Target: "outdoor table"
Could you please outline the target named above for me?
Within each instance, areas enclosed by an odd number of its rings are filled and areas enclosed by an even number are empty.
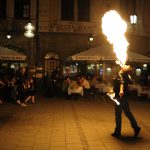
[[[68,95],[75,94],[80,94],[82,97],[84,94],[83,89],[84,88],[80,86],[77,88],[70,88],[69,86],[68,91]]]
[[[100,84],[95,84],[95,88],[97,88],[99,92],[107,93],[108,92],[111,90],[112,90],[112,86],[111,85],[107,85],[107,84],[102,83]]]
[[[134,85],[129,85],[129,90],[137,90],[138,97],[139,96],[143,95],[141,94],[145,94],[149,97],[147,98],[150,98],[150,87],[146,86],[142,86],[138,84],[132,84]]]

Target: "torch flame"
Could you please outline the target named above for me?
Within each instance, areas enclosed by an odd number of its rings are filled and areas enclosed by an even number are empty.
[[[120,63],[118,64],[123,65],[125,65],[127,57],[127,48],[129,44],[125,37],[125,33],[127,28],[127,24],[126,23],[115,10],[110,10],[110,11],[105,13],[102,19],[102,27],[103,33],[107,36],[107,40],[112,44],[113,44],[113,48],[116,55]]]

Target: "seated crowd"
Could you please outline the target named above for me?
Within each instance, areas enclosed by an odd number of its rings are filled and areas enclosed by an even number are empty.
[[[62,91],[64,95],[64,96],[71,97],[69,96],[74,95],[87,96],[87,95],[95,90],[95,84],[98,82],[96,77],[93,77],[91,81],[90,79],[90,81],[85,78],[87,77],[82,76],[78,76],[74,78],[69,78],[71,77],[67,76],[62,83]]]
[[[36,103],[35,102],[35,85],[34,78],[32,77],[28,77],[27,75],[27,71],[25,67],[22,67],[12,75],[8,73],[0,73],[0,104],[2,104],[6,102],[10,102],[18,104],[23,107],[27,106],[28,101],[31,101],[32,104]],[[49,96],[63,96],[66,98],[70,98],[73,96],[87,96],[95,90],[95,84],[98,83],[97,77],[94,76],[91,80],[88,80],[85,76],[81,75],[78,75],[74,77],[67,76],[63,78],[58,75],[58,71],[55,71],[50,77],[50,81],[48,77],[45,81],[44,89],[47,96],[50,94]]]
[[[10,76],[9,73],[1,73],[0,76],[0,104],[2,104],[6,102],[6,101],[18,104],[23,107],[28,106],[27,103],[30,99],[32,103],[35,103],[35,90],[34,81],[33,77],[29,77],[27,78],[26,72],[26,68],[22,67],[12,76]]]

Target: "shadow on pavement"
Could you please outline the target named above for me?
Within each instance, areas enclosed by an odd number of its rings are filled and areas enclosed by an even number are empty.
[[[7,114],[1,115],[0,118],[0,127],[1,127],[5,124],[12,118],[12,114],[8,113]]]
[[[143,139],[142,137],[136,137],[136,138],[132,136],[126,135],[124,135],[117,138],[123,142],[130,143],[134,143],[132,142],[137,143]]]

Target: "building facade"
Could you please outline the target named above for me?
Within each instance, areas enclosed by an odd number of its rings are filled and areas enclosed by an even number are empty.
[[[113,9],[117,10],[120,14],[126,21],[128,25],[128,29],[126,35],[130,44],[129,50],[143,54],[149,55],[150,51],[150,22],[149,18],[150,10],[150,0],[41,0],[0,0],[0,44],[7,47],[11,47],[23,52],[28,56],[28,61],[32,69],[35,65],[43,74],[47,73],[50,74],[56,67],[60,67],[62,73],[63,69],[63,65],[66,59],[71,55],[85,50],[90,47],[94,47],[107,41],[102,33],[101,28],[101,21],[102,17],[108,10]],[[35,36],[32,38],[26,38],[24,35],[25,30],[24,27],[29,21],[34,25],[35,29]],[[136,25],[130,25],[130,16],[132,13],[136,13],[138,17],[138,21]],[[10,39],[6,38],[6,34],[10,33],[12,36]],[[93,36],[94,40],[92,42],[88,39]]]

